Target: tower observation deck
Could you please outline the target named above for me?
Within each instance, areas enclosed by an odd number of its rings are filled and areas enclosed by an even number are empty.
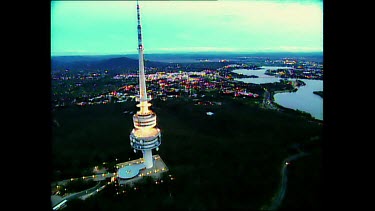
[[[137,2],[137,13],[138,27],[137,25],[138,33],[138,42],[139,64],[139,86],[140,90],[139,96],[136,100],[140,103],[136,106],[141,109],[136,113],[133,116],[134,129],[131,131],[130,138],[130,144],[134,150],[135,153],[138,150],[142,151],[143,155],[144,164],[147,169],[152,168],[154,163],[152,153],[152,149],[158,150],[161,143],[161,134],[160,130],[156,126],[156,114],[148,108],[152,105],[148,101],[152,99],[147,96],[146,85],[144,65],[144,58],[141,29],[140,12],[138,1]]]

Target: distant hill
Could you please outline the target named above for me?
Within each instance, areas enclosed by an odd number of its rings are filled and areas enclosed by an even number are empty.
[[[247,58],[254,57],[252,58],[259,57],[266,57],[270,59],[279,59],[285,57],[305,57],[314,60],[318,61],[322,61],[323,57],[323,52],[256,52],[252,53],[240,52],[192,52],[190,53],[155,53],[145,54],[145,58],[154,61],[170,63],[192,63],[207,59],[211,62],[220,61],[218,60],[226,59],[232,61],[243,61],[244,58],[249,57]],[[138,58],[138,54],[127,54],[126,57],[134,59]]]
[[[323,57],[322,52],[290,53],[292,52],[246,53],[210,52],[201,52],[197,53],[174,53],[158,54],[145,54],[145,67],[155,67],[162,68],[170,65],[172,66],[178,64],[186,71],[199,71],[203,68],[218,68],[228,64],[219,62],[222,59],[228,60],[232,63],[248,61],[251,57],[253,61],[262,60],[264,56],[270,59],[279,59],[285,57],[305,57],[312,61],[322,61]],[[113,74],[132,72],[136,72],[138,69],[138,54],[129,54],[125,57],[122,55],[102,55],[90,56],[86,55],[80,56],[51,56],[51,65],[52,71],[55,71],[68,69],[74,72],[83,70],[84,71],[109,70]]]
[[[125,57],[118,56],[116,57],[112,56],[112,58],[109,56],[57,56],[51,58],[51,65],[52,71],[56,71],[69,69],[69,70],[74,72],[79,71],[89,71],[104,70],[108,70],[114,74],[130,72],[136,72],[138,69],[138,59],[132,59]],[[163,67],[167,65],[167,63],[150,61],[146,60],[145,62],[145,66],[150,67]]]

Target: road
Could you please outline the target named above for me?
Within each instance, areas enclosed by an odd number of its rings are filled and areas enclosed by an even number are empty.
[[[87,176],[79,177],[85,180],[90,180],[99,181],[106,180],[104,179],[109,178],[115,175],[117,173],[102,173],[104,174],[100,174]],[[68,182],[73,181],[80,178],[72,178],[70,179],[62,180],[60,181],[51,183],[52,188],[53,187],[57,185],[64,185]]]
[[[103,182],[99,182],[115,175],[115,173],[104,173],[106,174],[97,175],[87,176],[81,177],[86,180],[91,180],[98,181],[98,184],[95,186],[91,188],[75,193],[73,193],[69,195],[62,198],[60,202],[67,200],[67,202],[70,200],[78,198],[84,200],[94,194],[95,194],[103,189],[107,184],[106,182],[103,186]],[[54,185],[63,185],[68,182],[79,178],[73,178],[71,179],[65,180],[54,183]]]
[[[83,191],[71,194],[61,199],[61,201],[67,200],[65,201],[67,202],[74,199],[79,198],[83,200],[84,200],[92,195],[96,194],[97,193],[106,187],[107,184],[102,185],[104,184],[101,182],[97,182],[99,183],[95,186],[91,188],[84,190]],[[55,210],[54,208],[58,206],[56,205],[52,208]]]
[[[281,203],[284,198],[286,192],[287,184],[287,167],[291,161],[295,160],[301,157],[308,155],[308,153],[303,152],[300,152],[300,153],[289,157],[285,159],[284,160],[282,164],[281,175],[281,185],[280,189],[277,193],[277,194],[273,199],[272,203],[267,210],[275,210],[279,207]]]

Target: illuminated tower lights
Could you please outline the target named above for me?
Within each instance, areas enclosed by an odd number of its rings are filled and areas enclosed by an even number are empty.
[[[136,98],[140,103],[136,105],[141,109],[137,113],[133,115],[133,119],[134,127],[130,135],[130,144],[136,153],[136,149],[142,151],[143,155],[144,164],[147,169],[152,168],[153,164],[152,149],[158,150],[158,148],[161,143],[161,135],[160,131],[156,126],[156,114],[148,108],[152,105],[148,101],[152,99],[147,96],[146,87],[145,73],[144,68],[144,59],[141,29],[140,12],[138,1],[137,2],[138,36],[138,42],[139,64],[139,81],[140,93],[139,98]]]

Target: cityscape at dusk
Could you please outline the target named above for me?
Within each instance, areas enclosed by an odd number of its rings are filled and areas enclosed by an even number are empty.
[[[324,92],[323,35],[322,30],[323,2],[318,0],[300,1],[255,0],[251,1],[220,0],[209,1],[51,1],[51,109],[52,141],[50,198],[52,210],[233,210],[313,210],[322,208],[322,139],[324,116],[323,108]]]

